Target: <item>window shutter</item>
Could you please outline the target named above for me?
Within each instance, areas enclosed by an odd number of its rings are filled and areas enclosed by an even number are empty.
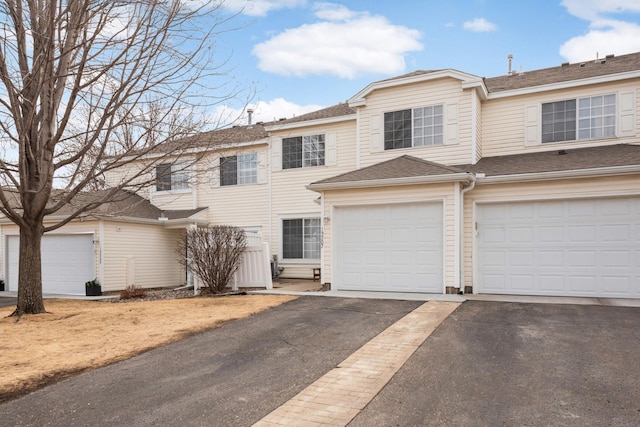
[[[541,131],[539,123],[540,119],[539,104],[532,104],[528,105],[525,105],[524,114],[524,123],[525,127],[524,131],[525,141],[525,146],[539,145],[541,140]]]
[[[380,114],[371,114],[370,119],[370,152],[379,152],[383,151],[384,146],[383,139],[383,134],[381,128],[381,118]]]
[[[332,166],[336,165],[337,161],[336,132],[329,132],[325,134],[325,165]]]
[[[267,182],[267,154],[263,151],[259,152],[257,158],[258,162],[257,169],[258,167],[257,175],[258,173],[257,180],[259,184],[263,184]]]
[[[210,185],[213,187],[219,187],[220,185],[221,163],[221,158],[219,157],[214,160],[213,165],[214,165],[211,174]]]
[[[619,117],[619,129],[617,133],[619,137],[635,136],[636,132],[635,127],[635,100],[636,94],[634,90],[633,92],[622,93],[620,94]]]
[[[271,138],[271,170],[277,171],[282,170],[282,138]]]
[[[444,140],[444,144],[447,145],[458,144],[459,141],[458,136],[458,103],[445,104],[446,117],[445,115],[446,125],[446,131]]]

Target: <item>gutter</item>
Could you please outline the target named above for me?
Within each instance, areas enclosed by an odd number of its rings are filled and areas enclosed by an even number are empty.
[[[442,183],[452,182],[471,181],[472,173],[462,172],[443,175],[436,175],[381,179],[354,181],[348,181],[328,183],[313,183],[306,186],[308,190],[319,192],[326,190],[353,189],[360,188],[371,188],[395,186],[419,184]]]
[[[521,182],[551,180],[573,178],[614,176],[640,173],[640,165],[628,165],[624,166],[617,166],[597,168],[572,170],[543,172],[528,173],[505,175],[486,176],[480,172],[476,173],[476,177],[479,185],[484,184],[515,183]]]

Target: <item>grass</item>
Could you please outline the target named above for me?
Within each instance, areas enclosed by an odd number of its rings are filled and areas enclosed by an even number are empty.
[[[0,308],[0,402],[9,399],[71,375],[110,364],[175,341],[192,334],[217,327],[230,320],[243,318],[291,300],[296,297],[268,295],[248,295],[213,298],[197,298],[121,303],[69,300],[49,300],[45,302],[47,314],[7,318],[16,307]]]

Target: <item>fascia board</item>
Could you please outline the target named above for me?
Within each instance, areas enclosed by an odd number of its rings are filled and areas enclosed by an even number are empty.
[[[340,123],[340,122],[356,120],[356,114],[349,114],[349,115],[327,118],[289,123],[279,124],[281,125],[276,124],[269,126],[265,126],[265,130],[269,132],[307,127],[319,125],[325,125],[335,123]]]
[[[620,81],[629,79],[640,78],[640,70],[636,70],[627,72],[594,77],[582,79],[536,86],[490,93],[488,95],[488,100],[510,97],[532,94],[543,92],[572,88],[583,86]]]
[[[366,87],[348,100],[348,106],[353,107],[362,106],[366,105],[366,96],[373,91],[381,89],[428,81],[443,78],[449,77],[463,81],[463,89],[465,85],[468,87],[484,86],[481,78],[477,76],[451,69],[445,69],[428,73],[397,79],[388,80],[371,83]]]
[[[584,169],[533,173],[529,173],[506,175],[499,175],[484,177],[476,175],[477,185],[487,184],[510,183],[563,179],[596,177],[609,176],[624,175],[640,173],[640,165],[630,165],[626,166],[620,166]]]
[[[318,192],[328,190],[349,189],[382,187],[437,183],[467,181],[471,181],[471,174],[467,173],[454,173],[454,174],[423,176],[386,179],[380,179],[360,181],[352,181],[329,183],[322,183],[310,184],[306,186],[307,189]]]

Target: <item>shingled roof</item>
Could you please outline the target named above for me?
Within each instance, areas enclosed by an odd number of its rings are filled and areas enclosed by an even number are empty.
[[[514,175],[532,173],[602,168],[607,167],[640,165],[640,145],[628,144],[618,144],[606,146],[570,149],[561,149],[543,152],[501,156],[487,157],[483,158],[473,165],[459,165],[455,168],[475,173],[483,173],[487,176]]]
[[[273,122],[264,123],[264,127],[270,127],[280,125],[300,122],[323,119],[333,118],[343,116],[355,115],[355,110],[344,103],[340,103],[335,105],[312,112],[288,119],[285,119]]]
[[[130,218],[146,220],[156,220],[162,216],[171,220],[176,219],[186,219],[208,208],[200,208],[184,210],[163,210],[152,204],[149,200],[144,198],[137,194],[123,190],[119,190],[108,202],[101,204],[95,208],[84,213],[82,216],[91,216],[103,218]],[[91,192],[84,192],[79,194],[73,199],[71,203],[64,206],[53,215],[58,216],[67,216],[73,214],[79,206],[85,206],[93,202],[97,202],[101,201],[109,190],[102,190]],[[52,197],[52,204],[55,203],[56,196],[55,191]],[[16,203],[19,203],[15,192],[16,196]]]
[[[403,156],[329,178],[318,181],[312,184],[324,184],[354,182],[384,180],[391,179],[415,177],[450,175],[466,172],[461,169],[432,162],[407,155]]]
[[[521,74],[517,72],[513,74],[483,79],[489,93],[539,86],[549,84],[565,82],[621,73],[640,70],[640,53],[626,54],[628,55],[615,56],[611,55],[600,59],[571,64],[567,63],[554,67],[529,71],[525,71]]]

